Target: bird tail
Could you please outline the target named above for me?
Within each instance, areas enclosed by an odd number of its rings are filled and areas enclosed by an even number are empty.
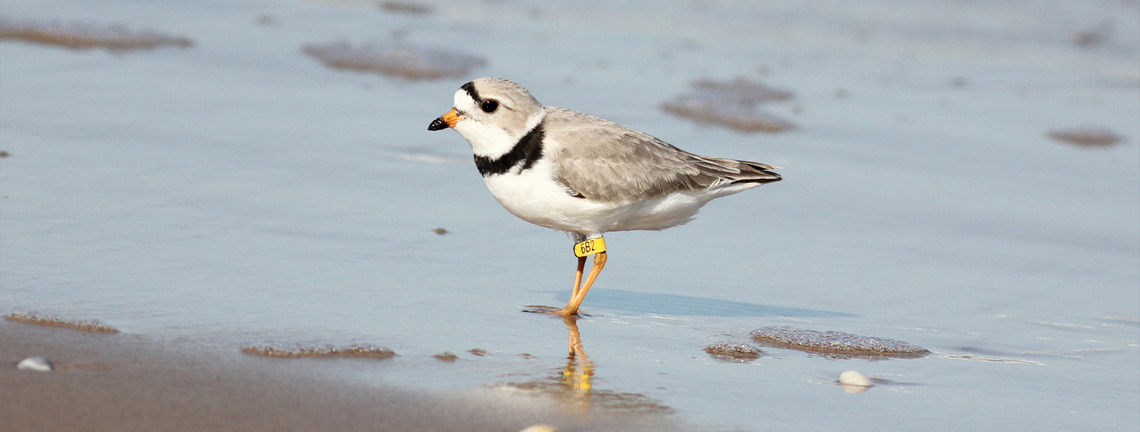
[[[761,184],[782,181],[782,176],[774,171],[780,167],[763,163],[744,161],[736,161],[739,165],[740,174],[736,175],[737,178],[730,179],[730,184],[747,183],[757,183]]]

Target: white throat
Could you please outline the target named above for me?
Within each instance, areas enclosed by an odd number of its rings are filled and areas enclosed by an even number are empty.
[[[509,152],[519,140],[540,123],[545,118],[546,112],[544,108],[529,117],[523,129],[513,133],[498,127],[482,123],[472,119],[465,119],[458,122],[454,128],[461,136],[467,140],[472,149],[474,155],[488,158],[496,159]]]

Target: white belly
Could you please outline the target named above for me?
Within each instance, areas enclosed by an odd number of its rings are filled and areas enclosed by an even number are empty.
[[[545,227],[595,236],[612,231],[635,230],[660,230],[688,222],[704,204],[715,196],[702,193],[677,193],[649,200],[629,203],[604,203],[573,197],[553,179],[552,168],[549,161],[544,159],[520,174],[512,172],[485,177],[485,182],[493,195],[505,209],[521,219]]]

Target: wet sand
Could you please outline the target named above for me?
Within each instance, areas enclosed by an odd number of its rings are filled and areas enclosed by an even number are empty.
[[[873,4],[733,2],[432,2],[418,15],[415,1],[214,2],[206,9],[190,2],[109,2],[0,0],[10,24],[42,30],[0,42],[0,313],[36,311],[103,323],[123,331],[111,336],[51,327],[0,346],[0,430],[133,429],[514,430],[542,421],[566,430],[669,430],[639,422],[690,421],[694,430],[1129,430],[1140,424],[1140,289],[1140,122],[1140,19],[1134,0],[1074,2],[877,2]],[[693,222],[667,231],[613,233],[611,262],[584,305],[581,333],[551,317],[519,312],[527,304],[565,305],[573,269],[567,236],[517,219],[497,204],[473,166],[470,146],[453,132],[428,133],[426,124],[450,107],[459,85],[477,76],[501,76],[527,86],[541,102],[611,119],[699,154],[766,162],[784,167],[785,182],[710,203]],[[930,354],[902,359],[818,343],[766,344],[751,338],[752,330],[785,326],[814,332],[887,338],[930,349]],[[50,373],[16,371],[16,360],[43,354],[62,368]],[[852,369],[875,385],[842,387],[835,380]],[[114,47],[168,38],[191,42],[125,50]],[[58,43],[73,37],[99,44],[83,50]],[[28,353],[6,351],[35,341]]]
[[[433,394],[379,386],[359,386],[320,376],[317,372],[325,362],[350,360],[288,360],[259,358],[233,353],[210,352],[191,342],[161,342],[130,334],[98,334],[0,321],[0,428],[6,431],[67,430],[104,431],[154,430],[175,431],[228,430],[515,431],[540,422],[554,425],[564,432],[578,430],[680,430],[668,416],[611,417],[603,413],[567,413],[536,401],[478,392],[459,395]],[[45,356],[53,360],[57,370],[50,372],[16,370],[16,363],[29,356]]]

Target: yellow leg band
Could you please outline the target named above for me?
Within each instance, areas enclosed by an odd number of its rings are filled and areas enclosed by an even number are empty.
[[[580,257],[586,257],[601,252],[605,252],[606,248],[604,238],[600,237],[599,238],[589,239],[575,244],[574,251],[575,256]]]

